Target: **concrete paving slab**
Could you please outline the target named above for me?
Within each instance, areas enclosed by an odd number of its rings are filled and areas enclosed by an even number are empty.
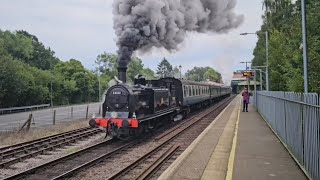
[[[268,179],[277,180],[305,180],[307,178],[302,171],[289,154],[285,148],[269,128],[268,126],[251,104],[249,107],[249,112],[240,112],[240,119],[238,137],[234,166],[233,176],[233,180],[270,180]]]

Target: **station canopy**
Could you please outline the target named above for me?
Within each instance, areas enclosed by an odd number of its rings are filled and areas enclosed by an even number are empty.
[[[238,86],[247,86],[248,85],[247,81],[244,81],[240,83],[239,82]],[[250,81],[250,86],[253,85],[254,85],[254,81]],[[256,85],[260,85],[260,82],[256,81]]]

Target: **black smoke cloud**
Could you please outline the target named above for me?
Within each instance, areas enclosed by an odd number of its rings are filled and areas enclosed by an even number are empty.
[[[244,19],[243,15],[237,15],[233,12],[236,5],[236,0],[114,0],[113,4],[114,24],[115,31],[118,38],[117,45],[119,48],[118,52],[119,56],[119,67],[126,67],[129,62],[134,51],[138,50],[144,52],[148,51],[153,47],[163,47],[169,51],[176,50],[179,44],[184,41],[187,32],[212,33],[225,33],[232,29],[236,28],[242,23]]]

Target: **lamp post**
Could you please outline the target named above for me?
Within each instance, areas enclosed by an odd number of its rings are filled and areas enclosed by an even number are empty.
[[[265,31],[264,34],[265,34],[266,44],[266,90],[269,91],[269,54],[268,50],[269,52],[268,48],[269,44],[268,46],[268,31]],[[243,36],[250,34],[261,34],[259,33],[242,33],[239,35],[245,35]]]
[[[98,63],[98,76],[99,88],[98,92],[99,90],[99,101],[100,103],[101,95],[101,83],[100,70],[100,60]]]
[[[100,99],[98,99],[99,103],[99,112],[101,112],[101,103],[100,105],[101,101],[101,79],[100,70],[101,66],[100,65],[101,61],[99,59],[98,64],[98,74],[99,88],[98,92],[99,94],[98,98]]]
[[[52,109],[53,107],[53,75],[51,72],[51,83],[50,81],[51,86],[50,90],[51,92],[50,93],[51,107]],[[50,67],[52,70],[52,63],[50,59]]]
[[[255,105],[257,108],[257,92],[256,79],[256,69],[254,69],[254,95]]]
[[[239,62],[241,63],[245,63],[246,65],[246,72],[248,72],[248,65],[247,64],[252,62],[250,61],[246,61],[244,62]],[[248,93],[250,89],[250,80],[248,76],[245,78],[247,78],[248,88]]]
[[[306,22],[306,13],[305,0],[301,0],[302,20],[302,27],[303,45],[303,57],[304,75],[304,92],[307,93],[308,93],[308,75],[307,71],[308,67],[306,66],[308,66],[307,62],[308,58],[307,49],[307,39]]]
[[[181,68],[183,67],[181,65],[179,66],[180,72],[180,79],[182,79]]]

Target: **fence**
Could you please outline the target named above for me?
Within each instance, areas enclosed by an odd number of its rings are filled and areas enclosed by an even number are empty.
[[[46,108],[50,107],[50,104],[43,104],[41,105],[25,106],[21,107],[5,108],[1,108],[0,111],[0,115],[4,114],[8,114],[13,113],[26,111],[35,110]]]
[[[320,162],[319,158],[320,150],[320,116],[319,95],[310,93],[308,94],[284,92],[257,92],[257,108],[259,112],[271,127],[285,145],[288,150],[310,178],[316,180],[320,179]]]
[[[49,126],[57,124],[74,120],[86,119],[91,118],[92,114],[98,115],[100,112],[100,103],[95,103],[91,104],[77,105],[74,106],[60,107],[40,110],[34,111],[11,114],[1,115],[0,118],[0,131],[14,131],[20,129],[24,125],[32,126],[30,128]],[[32,115],[31,121],[29,118],[31,113]],[[29,119],[28,123],[25,122]]]

